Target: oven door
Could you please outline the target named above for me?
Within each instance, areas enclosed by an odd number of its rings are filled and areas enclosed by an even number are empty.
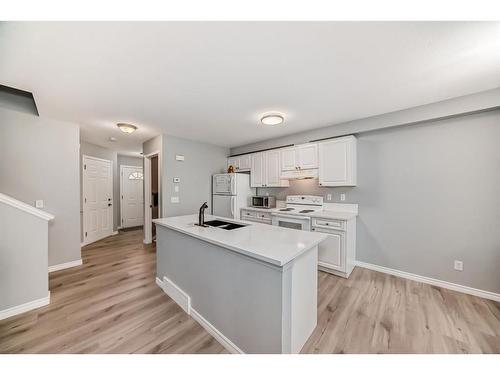
[[[272,225],[293,229],[309,231],[311,230],[311,219],[308,217],[300,217],[282,214],[273,214],[272,219]]]

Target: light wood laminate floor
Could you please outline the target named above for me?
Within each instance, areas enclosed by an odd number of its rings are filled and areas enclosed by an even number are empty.
[[[0,353],[226,353],[222,346],[155,285],[155,245],[142,245],[142,230],[124,232],[82,248],[83,266],[50,273],[51,302],[48,306],[0,321]],[[442,289],[360,268],[356,268],[348,280],[319,272],[318,325],[303,349],[303,353],[500,353],[500,303]]]

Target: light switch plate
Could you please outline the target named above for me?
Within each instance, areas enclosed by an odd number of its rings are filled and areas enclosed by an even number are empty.
[[[458,260],[455,260],[454,263],[454,269],[458,271],[463,271],[463,262]]]
[[[171,199],[171,203],[179,203],[179,197],[175,196],[172,196]]]
[[[177,185],[174,186],[174,191],[177,192],[179,192],[179,186]]]
[[[175,155],[176,162],[177,161],[184,161],[185,159],[184,155],[180,155],[179,154]]]
[[[331,201],[332,199],[332,194],[327,194],[327,201]]]
[[[44,201],[42,200],[36,200],[35,203],[35,207],[38,208],[43,208],[44,206]]]
[[[346,197],[345,193],[340,193],[340,199],[341,201],[345,201]]]

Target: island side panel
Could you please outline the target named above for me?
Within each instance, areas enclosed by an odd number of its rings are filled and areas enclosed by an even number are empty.
[[[157,226],[157,276],[161,279],[165,276],[172,281],[190,297],[191,307],[245,353],[282,353],[282,268],[265,263],[162,226]]]
[[[283,278],[283,293],[282,297],[283,313],[283,326],[282,330],[283,334],[282,341],[283,352],[295,354],[299,353],[305,343],[310,336],[317,324],[317,284],[318,272],[317,268],[318,256],[318,247],[315,246],[295,259],[284,267]]]

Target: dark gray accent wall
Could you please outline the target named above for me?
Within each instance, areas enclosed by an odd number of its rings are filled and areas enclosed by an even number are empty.
[[[79,127],[75,124],[57,121],[7,109],[0,108],[0,192],[11,196],[33,206],[37,199],[45,200],[43,210],[55,215],[55,219],[49,223],[49,232],[48,265],[54,265],[79,260],[81,257],[80,252],[79,179]]]
[[[258,189],[259,194],[269,193],[283,199],[289,194],[312,194],[326,196],[331,193],[335,202],[339,202],[340,191],[346,193],[346,203],[359,203],[359,216],[357,222],[357,260],[493,292],[500,293],[500,191],[500,111],[490,111],[416,125],[397,127],[358,134],[357,169],[358,186],[350,188],[320,188],[315,180],[292,181],[289,188],[278,188]],[[464,261],[464,270],[460,272],[453,269],[454,260]]]
[[[229,152],[228,148],[221,147],[180,138],[167,135],[163,135],[162,172],[163,217],[176,216],[196,213],[203,202],[207,201],[209,205],[209,213],[212,209],[211,204],[211,193],[212,175],[218,173],[222,173],[226,164],[226,158]],[[178,194],[174,190],[173,178],[178,176],[181,180]],[[171,196],[179,196],[180,203],[171,203]],[[185,161],[175,161],[176,154],[184,155]]]

